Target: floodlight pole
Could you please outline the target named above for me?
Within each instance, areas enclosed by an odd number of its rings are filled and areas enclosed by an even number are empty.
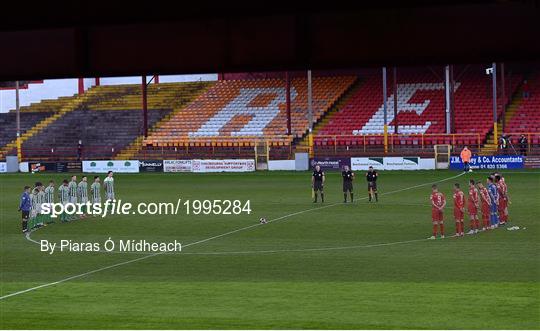
[[[15,81],[16,89],[15,101],[16,105],[16,124],[17,128],[16,137],[17,156],[19,162],[22,162],[22,155],[20,127],[20,110],[19,89],[19,81]]]
[[[503,133],[505,131],[506,121],[505,117],[507,105],[506,97],[505,82],[505,67],[504,63],[500,63],[501,69],[501,90],[502,96],[501,94],[502,102],[502,129]]]
[[[445,69],[445,99],[446,103],[445,107],[446,129],[446,133],[449,134],[451,133],[451,117],[450,113],[451,107],[450,93],[451,89],[450,84],[450,66],[446,64]]]
[[[383,93],[383,98],[384,120],[384,126],[383,130],[384,134],[384,149],[385,155],[388,151],[388,135],[387,114],[387,72],[386,67],[383,67],[382,70]]]
[[[493,130],[494,142],[497,147],[498,141],[498,139],[497,116],[497,67],[496,62],[492,62],[492,83],[493,115]]]
[[[142,86],[141,84],[142,90],[142,100],[143,120],[143,134],[145,138],[147,137],[148,133],[148,120],[147,99],[147,86],[146,77],[144,74],[142,77]]]
[[[394,134],[398,134],[398,120],[397,116],[398,112],[398,95],[397,74],[397,69],[395,66],[393,69],[393,84],[394,104],[394,120],[393,118],[394,124]]]
[[[455,133],[456,131],[456,127],[455,120],[456,116],[455,111],[455,87],[454,70],[454,66],[450,64],[450,85],[449,83],[450,89],[450,104],[451,124],[451,133]]]
[[[288,71],[285,72],[286,88],[286,104],[287,124],[287,135],[291,136],[291,94],[290,96],[291,91],[291,87],[289,73]]]
[[[309,151],[309,156],[312,157],[313,155],[313,141],[312,128],[313,124],[312,91],[312,74],[311,70],[307,71],[308,93],[308,127],[309,131],[308,135]]]

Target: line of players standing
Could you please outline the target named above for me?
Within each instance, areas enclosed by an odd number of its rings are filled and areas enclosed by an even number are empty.
[[[46,187],[40,182],[36,182],[33,189],[29,186],[25,186],[20,199],[19,209],[22,213],[22,231],[25,233],[31,230],[55,222],[50,214],[42,213],[42,204],[55,204],[55,183],[52,179]],[[90,201],[93,204],[101,204],[101,181],[99,176],[94,176],[94,180],[90,187],[90,194],[91,198],[89,200],[87,176],[82,176],[81,181],[77,184],[77,176],[73,175],[70,182],[66,178],[58,188],[58,193],[59,203],[65,206],[69,203],[74,204],[85,204]],[[106,200],[114,200],[114,183],[113,172],[109,171],[103,182],[105,191]],[[78,218],[85,218],[87,213],[86,206],[81,206],[82,215],[62,213],[60,216],[60,222],[66,222],[74,220]]]
[[[313,203],[317,203],[319,194],[321,198],[321,202],[324,202],[324,190],[325,174],[320,165],[316,165],[312,175],[312,193]],[[344,170],[342,171],[344,203],[347,203],[347,197],[350,196],[350,202],[354,202],[353,183],[356,175],[350,170],[348,166],[344,166]],[[366,174],[366,178],[368,185],[368,198],[370,202],[373,200],[378,201],[377,183],[378,173],[370,166]]]
[[[508,206],[510,202],[508,194],[508,189],[504,177],[499,173],[492,173],[486,178],[487,187],[480,182],[475,182],[472,178],[469,182],[469,188],[467,204],[467,209],[470,221],[470,229],[467,234],[475,234],[481,231],[485,231],[505,225],[508,220]],[[438,191],[437,185],[433,185],[430,199],[432,207],[432,219],[433,231],[432,236],[428,239],[435,239],[439,232],[440,238],[444,238],[444,222],[443,211],[446,206],[446,200],[444,194]],[[457,237],[464,236],[465,195],[457,182],[454,186],[453,200],[454,202],[454,215]],[[480,228],[480,221],[478,215],[479,210],[481,210],[482,216],[482,228]]]

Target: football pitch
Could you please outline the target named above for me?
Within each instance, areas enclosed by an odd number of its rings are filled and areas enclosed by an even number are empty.
[[[121,329],[286,329],[540,329],[540,172],[520,170],[504,172],[511,200],[509,226],[520,226],[519,230],[498,229],[460,238],[453,238],[452,183],[460,183],[466,193],[468,179],[485,180],[487,172],[462,173],[448,171],[380,172],[378,203],[368,203],[364,172],[357,172],[354,203],[343,204],[340,173],[327,172],[326,203],[312,204],[310,172],[264,172],[233,174],[115,174],[116,198],[128,202],[172,202],[190,200],[250,200],[251,214],[229,215],[188,215],[182,207],[178,215],[124,215],[56,223],[35,231],[27,238],[21,234],[18,201],[23,186],[54,179],[58,185],[67,174],[0,174],[0,328],[5,329]],[[181,241],[183,252],[158,254],[145,252],[40,252],[39,240],[104,243],[108,238],[164,242]],[[430,186],[436,181],[449,202],[445,212],[446,239],[426,240],[431,234]],[[265,217],[270,223],[259,224],[259,217]],[[470,228],[466,216],[465,229]]]

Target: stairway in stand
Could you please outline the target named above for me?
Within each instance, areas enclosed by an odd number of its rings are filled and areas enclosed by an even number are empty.
[[[321,127],[323,127],[330,121],[333,116],[341,110],[343,106],[347,104],[350,98],[355,95],[358,90],[362,84],[361,79],[357,79],[342,95],[336,103],[331,107],[329,111],[324,114],[317,122],[313,124],[313,136],[315,136]],[[299,139],[295,145],[295,150],[304,152],[309,150],[309,132],[307,132]]]
[[[523,100],[521,86],[513,96],[505,112],[504,116],[500,116],[497,123],[497,130],[499,137],[503,132],[503,119],[505,123],[509,123],[512,118],[515,114],[520,105]],[[486,141],[484,145],[481,149],[478,155],[493,155],[497,153],[497,143],[494,139],[493,130],[487,136]]]

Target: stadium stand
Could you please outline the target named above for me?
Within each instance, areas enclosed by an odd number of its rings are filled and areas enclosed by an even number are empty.
[[[45,160],[58,159],[69,160],[77,157],[77,144],[80,139],[83,144],[83,157],[96,159],[103,158],[112,158],[141,135],[141,124],[142,119],[141,104],[141,90],[140,85],[112,85],[94,87],[84,94],[93,96],[87,98],[72,110],[61,115],[25,141],[22,147],[24,158]],[[170,83],[148,86],[148,124],[149,128],[176,109],[181,108],[191,101],[210,84],[198,82],[194,83]]]
[[[0,113],[0,126],[3,130],[0,130],[0,146],[4,146],[16,139],[17,128],[16,121],[16,112],[9,112],[7,113]],[[20,113],[20,122],[21,134],[23,134],[40,122],[54,113],[52,112],[39,111],[37,112],[25,111]]]
[[[294,139],[303,136],[308,129],[307,108],[307,78],[293,78],[291,84],[291,136],[287,135],[286,93],[284,81],[279,79],[229,80],[219,81],[204,94],[157,129],[143,142],[144,146],[143,156],[149,158],[165,155],[169,151],[176,155],[183,149],[198,148],[200,153],[210,152],[215,156],[216,148],[226,152],[227,148],[238,149],[247,148],[253,155],[253,147],[261,140],[268,141],[274,148],[283,147],[290,149],[290,144]],[[314,77],[313,82],[313,117],[316,122],[340,97],[357,79],[353,76],[334,76],[330,77]]]
[[[505,131],[511,133],[540,133],[540,73],[537,73],[528,79],[529,88],[529,96],[527,97],[522,96],[521,103],[506,126]]]
[[[79,140],[83,141],[84,151],[84,158],[94,159],[106,156],[112,157],[140,134],[141,112],[136,110],[108,110],[94,111],[87,109],[77,109],[65,115],[60,119],[52,123],[43,131],[27,140],[23,145],[23,152],[26,158],[53,159],[67,159],[66,153],[73,155]],[[171,111],[167,109],[161,110],[153,109],[148,111],[148,122],[151,126]]]
[[[77,141],[82,140],[84,148],[83,159],[133,159],[254,157],[254,148],[259,153],[269,153],[271,158],[290,158],[294,150],[305,150],[307,140],[307,78],[294,75],[291,81],[291,123],[292,135],[287,135],[287,121],[284,80],[279,75],[261,76],[253,75],[244,79],[189,83],[165,83],[148,85],[149,133],[147,139],[142,136],[141,87],[137,84],[95,86],[82,95],[46,100],[21,108],[21,121],[23,136],[23,156],[25,160],[73,159],[77,158]],[[423,152],[432,153],[434,144],[450,144],[459,149],[465,144],[480,153],[491,145],[495,146],[492,140],[492,110],[491,79],[480,70],[468,70],[461,68],[456,75],[455,95],[454,134],[445,134],[445,99],[443,78],[426,69],[400,69],[398,73],[398,114],[394,119],[391,74],[388,84],[389,151],[403,154]],[[375,155],[383,151],[382,78],[379,70],[362,70],[356,75],[349,73],[336,73],[325,76],[315,76],[313,80],[313,96],[314,142],[316,155],[347,155],[364,153]],[[511,75],[507,87],[507,101],[509,105],[505,116],[499,116],[499,122],[506,121],[505,132],[514,134],[512,138],[515,145],[519,133],[528,133],[529,144],[540,145],[540,114],[540,74],[528,75],[530,96],[522,99],[520,86],[523,75]],[[0,158],[15,150],[15,112],[0,114],[0,124],[4,129],[0,133]],[[397,122],[399,135],[392,135]],[[491,149],[484,152],[491,154],[495,152]]]
[[[392,91],[391,79],[388,85],[388,132],[393,133],[397,121],[399,136],[390,136],[390,144],[394,147],[418,148],[438,144],[468,145],[480,147],[493,127],[491,86],[490,78],[482,73],[467,71],[455,82],[455,94],[454,135],[446,135],[444,82],[429,71],[400,70],[398,77],[398,110],[396,120],[394,116],[394,97]],[[383,112],[382,79],[380,71],[373,71],[361,76],[360,86],[357,91],[339,111],[332,115],[315,128],[315,145],[324,152],[329,148],[336,150],[336,146],[355,147],[361,146],[364,150],[366,145],[372,149],[377,146],[382,146],[384,129]],[[510,81],[510,90],[515,91],[522,77],[515,74]]]

